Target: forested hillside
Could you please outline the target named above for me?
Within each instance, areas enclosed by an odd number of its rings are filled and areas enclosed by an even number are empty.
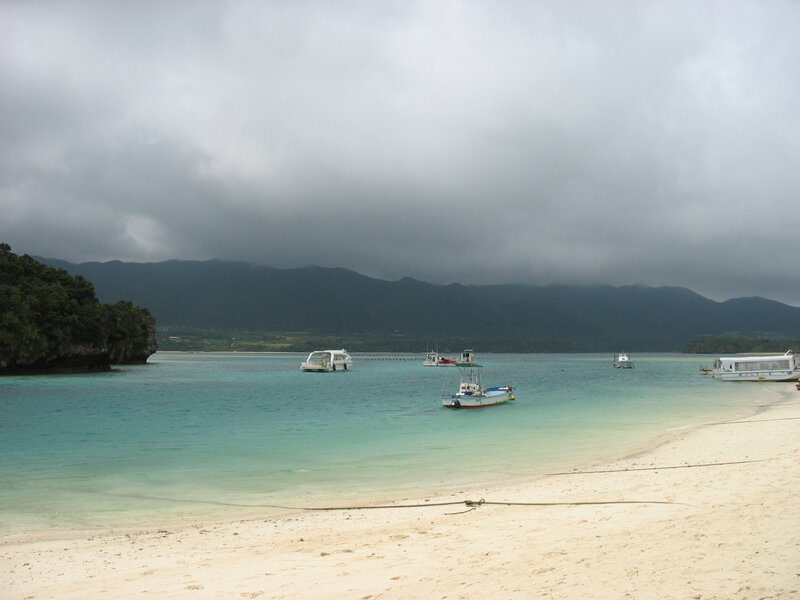
[[[124,299],[111,304],[99,304],[91,282],[79,275],[73,276],[66,271],[42,264],[27,255],[17,256],[7,244],[0,244],[0,374],[94,370],[108,369],[111,364],[143,362],[155,351],[155,320],[149,312]]]
[[[92,280],[100,300],[111,303],[124,298],[149,307],[162,328],[178,326],[214,330],[271,332],[313,332],[338,336],[349,334],[382,336],[399,347],[401,338],[445,344],[471,340],[484,351],[680,351],[695,336],[731,334],[753,337],[792,338],[800,337],[800,309],[762,298],[741,298],[719,303],[703,297],[687,289],[674,287],[622,286],[435,285],[407,278],[395,282],[373,279],[348,270],[325,268],[278,269],[237,262],[213,261],[169,261],[158,263],[84,263],[79,265],[41,259]]]

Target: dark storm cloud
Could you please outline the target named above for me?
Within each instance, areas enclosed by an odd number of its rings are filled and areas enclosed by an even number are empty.
[[[595,282],[684,285],[717,299],[757,294],[800,305],[799,253],[800,76],[800,8],[794,2],[497,2],[170,2],[0,2],[0,237],[16,251],[80,261],[230,258],[283,267],[308,265],[340,266],[389,279],[408,275],[433,282]]]

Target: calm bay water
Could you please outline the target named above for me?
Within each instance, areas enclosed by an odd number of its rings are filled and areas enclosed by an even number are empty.
[[[441,407],[439,393],[457,388],[457,369],[422,367],[422,355],[354,355],[355,369],[345,373],[300,373],[301,354],[155,354],[148,365],[120,368],[108,374],[0,378],[0,531],[5,534],[63,528],[90,528],[269,513],[271,506],[331,506],[372,498],[388,499],[561,470],[643,447],[673,429],[751,412],[762,386],[716,382],[698,370],[711,364],[712,357],[666,354],[634,354],[634,370],[613,369],[610,355],[480,355],[486,385],[516,385],[517,402],[485,409],[453,411]]]

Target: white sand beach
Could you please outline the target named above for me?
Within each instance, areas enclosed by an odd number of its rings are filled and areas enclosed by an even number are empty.
[[[617,461],[491,489],[481,488],[459,491],[445,497],[397,500],[397,504],[461,502],[446,506],[298,513],[272,518],[230,522],[198,522],[186,528],[155,526],[142,530],[46,535],[33,539],[5,536],[0,542],[0,596],[6,600],[40,599],[141,598],[380,599],[592,598],[675,599],[795,599],[800,597],[800,394],[793,386],[760,388],[754,384],[754,394],[762,396],[764,408],[752,416],[680,431],[657,447]],[[462,501],[485,499],[485,504],[469,507]]]

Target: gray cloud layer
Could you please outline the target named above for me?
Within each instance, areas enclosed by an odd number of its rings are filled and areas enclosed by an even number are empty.
[[[407,275],[433,282],[595,282],[686,286],[716,299],[756,294],[800,305],[800,92],[800,6],[795,2],[314,2],[0,2],[0,236],[13,250],[76,261],[231,258],[282,267],[309,265],[341,266],[390,280]]]

